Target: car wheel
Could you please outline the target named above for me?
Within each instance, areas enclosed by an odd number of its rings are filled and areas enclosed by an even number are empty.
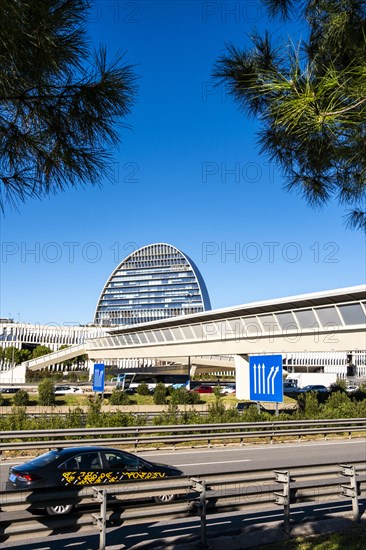
[[[161,495],[154,497],[154,501],[157,503],[162,504],[166,504],[170,503],[174,501],[176,497],[176,495],[172,494],[164,494],[166,495]]]
[[[74,507],[72,504],[68,504],[70,505],[57,505],[45,508],[48,515],[65,515],[70,513]]]

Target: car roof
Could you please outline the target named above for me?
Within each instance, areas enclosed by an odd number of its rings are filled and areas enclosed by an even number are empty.
[[[64,447],[66,448],[59,447],[51,449],[51,451],[56,451],[60,453],[62,455],[73,454],[77,452],[123,452],[125,453],[127,451],[122,451],[121,449],[117,449],[109,447],[93,446],[80,446],[78,447]]]

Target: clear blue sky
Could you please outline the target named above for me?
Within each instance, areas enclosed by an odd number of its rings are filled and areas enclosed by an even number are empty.
[[[97,300],[104,284],[115,267],[136,248],[155,242],[167,242],[179,248],[194,260],[205,279],[213,308],[361,284],[365,279],[365,240],[363,234],[345,229],[342,219],[343,210],[334,203],[320,210],[311,210],[300,196],[285,192],[280,172],[259,155],[256,139],[257,124],[240,113],[222,89],[213,90],[210,74],[215,60],[225,49],[225,42],[231,41],[237,45],[248,43],[247,35],[255,26],[261,30],[268,27],[277,35],[301,32],[301,24],[294,22],[289,29],[269,22],[258,1],[234,2],[167,1],[149,0],[133,1],[103,0],[95,3],[88,26],[94,45],[105,44],[111,57],[119,50],[126,51],[126,61],[135,65],[140,78],[138,100],[127,121],[131,129],[121,130],[122,144],[114,154],[116,164],[115,181],[104,181],[102,187],[75,190],[20,205],[18,212],[8,209],[2,221],[1,296],[1,316],[32,323],[86,323],[92,321]]]

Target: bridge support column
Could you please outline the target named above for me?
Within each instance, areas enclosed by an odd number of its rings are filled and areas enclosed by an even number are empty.
[[[235,355],[234,358],[235,369],[236,389],[236,395],[237,399],[245,399],[250,400],[249,371],[249,358],[247,354],[242,355]]]
[[[96,361],[88,359],[90,360],[87,361],[87,367],[89,371],[89,381],[93,380],[94,370],[94,362]]]

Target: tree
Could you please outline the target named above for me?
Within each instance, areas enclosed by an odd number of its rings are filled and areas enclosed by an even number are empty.
[[[366,26],[366,3],[362,0],[263,0],[272,16],[288,19],[293,15],[303,17],[308,26],[307,41],[303,43],[280,45],[267,32],[261,37],[256,31],[252,38],[253,49],[240,49],[229,43],[227,53],[219,58],[214,69],[214,78],[228,85],[229,91],[242,110],[260,119],[262,123],[259,139],[261,150],[278,163],[285,176],[287,189],[297,189],[311,205],[322,205],[334,198],[347,208],[346,223],[353,228],[366,230]]]
[[[99,183],[102,175],[108,175],[111,156],[108,147],[118,144],[119,138],[117,128],[130,111],[136,94],[136,78],[131,66],[125,64],[120,55],[107,63],[106,49],[102,47],[96,52],[91,52],[85,31],[85,25],[89,4],[88,0],[2,0],[0,7],[0,158],[1,206],[4,210],[4,200],[14,204],[27,198],[63,190],[67,187]]]
[[[166,400],[167,393],[167,389],[164,384],[165,383],[159,382],[156,386],[154,390],[153,397],[154,404],[159,405],[166,404],[167,398]]]
[[[20,357],[20,351],[17,347],[13,346],[4,349],[4,359],[9,362],[11,363],[18,364],[21,362]]]
[[[21,389],[16,393],[15,393],[13,401],[13,404],[17,406],[26,406],[29,404],[29,400],[30,401],[28,392],[25,390]]]
[[[48,347],[43,345],[39,345],[33,350],[32,354],[32,358],[34,359],[50,353],[52,353],[52,349],[48,348]]]
[[[56,404],[56,398],[54,392],[54,385],[53,381],[49,378],[44,378],[38,385],[38,401],[39,405],[46,406],[52,406]]]

